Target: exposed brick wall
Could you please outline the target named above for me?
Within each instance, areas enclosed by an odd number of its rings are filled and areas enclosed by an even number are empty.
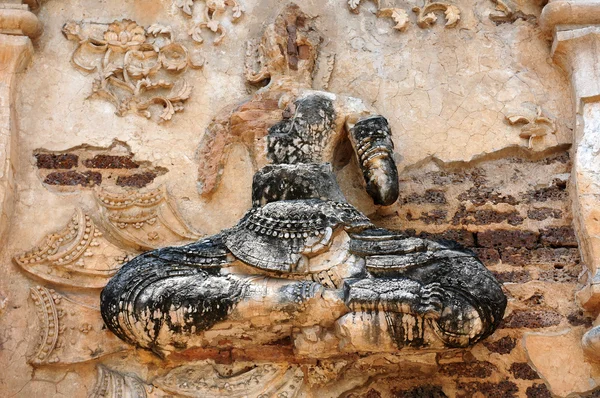
[[[552,396],[541,378],[528,363],[522,336],[529,332],[553,332],[570,327],[588,328],[593,318],[581,310],[574,299],[574,294],[581,286],[577,280],[583,268],[572,223],[567,182],[571,166],[568,153],[563,152],[535,160],[509,158],[486,161],[453,170],[445,170],[432,163],[401,175],[401,198],[387,214],[375,221],[378,225],[403,232],[407,235],[440,240],[452,240],[473,251],[504,286],[509,302],[506,315],[499,329],[485,341],[468,350],[459,350],[456,357],[437,356],[437,371],[430,375],[400,380],[392,377],[383,378],[348,396],[355,397],[487,397],[509,398],[513,397],[546,398]]]
[[[134,160],[134,156],[124,144],[116,143],[110,147],[105,149],[81,147],[58,153],[42,150],[34,151],[35,164],[38,169],[38,174],[43,183],[50,187],[64,191],[100,186],[107,187],[111,186],[126,189],[142,188],[151,184],[156,177],[165,173],[166,169],[154,167],[148,162],[141,162]]]

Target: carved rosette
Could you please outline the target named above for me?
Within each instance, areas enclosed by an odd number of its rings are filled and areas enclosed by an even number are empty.
[[[193,230],[183,219],[170,199],[165,188],[160,188],[143,192],[137,192],[122,194],[116,194],[101,190],[96,192],[96,199],[101,208],[101,216],[104,224],[110,233],[122,243],[136,250],[147,250],[165,246],[169,244],[191,242],[198,239],[202,236]]]
[[[93,83],[91,97],[101,98],[114,104],[118,116],[134,113],[148,118],[152,117],[151,106],[156,105],[163,108],[158,117],[160,121],[169,121],[175,113],[183,111],[185,102],[190,98],[192,87],[182,77],[189,67],[198,68],[203,67],[204,59],[195,52],[191,52],[181,43],[174,41],[172,28],[155,23],[146,29],[133,21],[125,19],[108,24],[91,24],[71,22],[64,25],[63,32],[69,40],[79,43],[72,55],[71,60],[74,65],[85,72],[97,72],[97,76]]]
[[[61,285],[83,288],[102,288],[121,266],[125,262],[131,258],[131,254],[120,249],[105,239],[89,215],[84,214],[79,208],[62,230],[48,235],[40,244],[31,250],[14,257],[13,261],[26,271],[44,280]]]

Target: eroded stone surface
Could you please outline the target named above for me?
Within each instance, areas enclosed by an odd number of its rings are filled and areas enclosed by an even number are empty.
[[[301,4],[308,14],[319,16],[318,24],[326,37],[314,87],[361,99],[387,117],[399,172],[400,202],[389,208],[377,208],[363,189],[361,173],[347,146],[333,162],[335,174],[350,203],[374,220],[378,226],[406,231],[406,236],[455,240],[475,251],[510,293],[509,314],[557,313],[552,324],[536,331],[551,333],[591,321],[572,299],[583,264],[571,238],[562,243],[563,234],[521,245],[508,241],[495,247],[481,246],[478,238],[493,231],[516,231],[540,237],[546,230],[569,228],[573,214],[569,201],[574,199],[567,183],[570,167],[567,148],[574,122],[567,76],[548,60],[550,51],[533,16],[539,16],[540,2],[455,1],[461,15],[454,28],[446,29],[444,12],[435,11],[438,21],[423,29],[417,25],[417,15],[407,7],[406,29],[401,30],[403,13],[384,9],[377,19],[375,2],[362,1],[360,14],[349,13],[345,0]],[[36,43],[32,65],[18,82],[18,98],[1,95],[2,104],[14,107],[8,127],[18,134],[18,145],[2,155],[2,161],[10,159],[17,174],[0,193],[0,199],[14,191],[19,199],[13,211],[4,211],[0,224],[6,227],[13,220],[2,254],[5,264],[66,224],[75,208],[82,208],[100,228],[107,230],[92,191],[80,184],[63,190],[42,183],[35,153],[42,147],[51,155],[65,154],[72,148],[85,147],[84,154],[91,159],[117,139],[127,144],[136,164],[162,170],[154,178],[139,169],[96,169],[113,194],[137,194],[144,183],[150,191],[165,183],[178,212],[169,212],[168,226],[194,225],[206,236],[234,225],[250,206],[252,174],[257,167],[246,148],[252,144],[214,141],[215,151],[229,153],[213,195],[200,199],[196,185],[198,165],[207,158],[195,152],[213,117],[217,137],[231,120],[235,135],[253,129],[255,137],[266,136],[268,129],[292,112],[284,104],[294,103],[292,99],[269,98],[244,105],[232,120],[223,108],[245,102],[258,88],[245,85],[243,68],[246,40],[258,37],[265,21],[272,21],[282,4],[272,1],[244,1],[244,17],[230,25],[232,3],[221,15],[219,2],[196,1],[197,14],[189,19],[181,9],[187,2],[155,2],[142,6],[134,2],[55,1],[42,3],[38,15],[45,32]],[[74,69],[69,60],[75,44],[66,40],[60,30],[70,20],[108,23],[128,18],[146,27],[159,23],[178,33],[177,41],[188,41],[195,60],[205,59],[203,70],[186,73],[194,90],[184,111],[163,126],[132,115],[117,119],[110,103],[88,99],[91,77]],[[324,329],[277,330],[266,338],[276,342],[260,349],[199,349],[165,362],[149,354],[127,351],[100,356],[98,351],[89,362],[32,368],[24,362],[25,350],[38,342],[36,307],[28,300],[29,288],[45,281],[25,275],[17,266],[1,268],[0,289],[8,299],[0,318],[0,363],[6,364],[0,387],[9,396],[84,396],[96,390],[96,364],[101,363],[120,380],[139,380],[151,396],[165,393],[151,383],[192,360],[210,359],[219,364],[259,358],[278,364],[293,364],[295,355],[291,337],[310,342],[319,337],[328,346],[331,337]],[[439,396],[549,396],[547,381],[518,379],[508,370],[527,361],[521,342],[526,327],[499,329],[486,343],[445,358],[383,355],[332,361],[316,360],[301,365],[314,396],[420,396],[426,393]],[[169,230],[144,221],[139,230],[134,225],[144,219],[138,206],[121,213],[128,234],[108,234],[107,239],[124,251],[174,244],[186,229]],[[97,300],[86,290],[52,286],[61,295],[95,310],[81,311],[71,333],[87,344],[98,319]],[[197,48],[186,35],[190,27],[204,21],[205,3],[228,34],[216,49],[211,27],[201,28],[205,44]],[[464,369],[489,361],[491,374],[486,380],[457,377],[437,372],[451,361],[467,365],[452,365]],[[223,328],[209,338],[227,345],[232,336]],[[68,167],[75,159],[45,159],[47,166]],[[215,371],[229,377],[249,371],[234,367]],[[306,49],[290,49],[300,63]],[[43,169],[49,172],[88,171],[71,168]],[[256,324],[269,325],[270,319],[255,319]],[[269,117],[255,119],[256,113],[271,113]],[[595,117],[588,106],[585,117]],[[423,175],[431,172],[431,185]]]

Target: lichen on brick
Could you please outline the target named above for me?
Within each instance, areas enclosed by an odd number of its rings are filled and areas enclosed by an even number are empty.
[[[559,313],[549,310],[533,310],[529,311],[525,310],[520,310],[512,313],[502,321],[500,328],[527,328],[531,329],[544,328],[559,325],[563,318]]]
[[[526,389],[526,394],[527,398],[552,398],[552,395],[548,389],[545,384],[541,383],[538,384],[536,383]]]
[[[448,397],[444,392],[441,386],[425,385],[416,387],[406,390],[400,390],[396,389],[392,390],[393,396],[396,398],[446,398]]]
[[[508,247],[519,248],[523,247],[525,248],[532,249],[537,246],[538,238],[538,234],[532,231],[512,230],[488,230],[490,231],[479,232],[477,235],[478,244],[483,247],[492,248],[501,248],[503,249]]]
[[[157,176],[157,174],[153,172],[146,172],[142,173],[126,176],[118,176],[116,185],[123,187],[131,187],[142,188],[152,183]]]
[[[35,156],[37,162],[36,164],[38,168],[43,169],[71,169],[77,167],[78,163],[78,156],[74,154],[59,154],[41,153],[37,153],[33,156]]]
[[[486,341],[483,342],[484,345],[489,351],[503,355],[511,353],[514,348],[516,347],[517,343],[516,339],[509,336],[506,336],[494,342]]]
[[[488,398],[511,398],[516,397],[516,393],[519,391],[517,385],[513,382],[505,380],[497,383],[491,382],[459,382],[457,386],[458,390],[459,390],[456,396],[458,398],[472,398],[476,396],[482,396]],[[483,395],[476,395],[481,394]]]
[[[53,172],[46,176],[44,183],[49,185],[66,186],[76,186],[78,185],[88,187],[100,185],[102,181],[102,176],[100,173],[89,171],[83,172],[69,171],[67,172]]]
[[[109,155],[99,154],[90,159],[87,159],[83,162],[85,166],[89,168],[104,169],[136,169],[140,167],[140,165],[132,160],[132,155],[121,156],[117,155]]]
[[[475,361],[473,362],[457,362],[441,365],[439,371],[440,373],[448,376],[459,377],[482,378],[488,378],[497,370],[496,366],[489,362],[485,361]]]
[[[528,363],[524,362],[520,362],[518,363],[514,363],[510,366],[509,371],[513,374],[516,379],[529,380],[535,380],[540,378],[536,371],[530,367]]]

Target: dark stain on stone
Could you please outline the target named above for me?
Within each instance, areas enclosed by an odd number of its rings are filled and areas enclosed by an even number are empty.
[[[450,184],[460,184],[469,181],[471,181],[476,187],[485,185],[487,183],[485,170],[481,168],[475,168],[469,171],[455,172],[447,172],[443,171],[435,172],[430,172],[425,175],[431,179],[434,184],[444,186]]]
[[[494,188],[486,187],[472,187],[467,191],[462,193],[457,197],[461,201],[469,201],[476,206],[482,206],[489,202],[494,204],[505,203],[511,205],[516,205],[519,203],[516,198],[511,195],[504,195],[498,192]]]
[[[528,210],[527,217],[537,221],[541,221],[545,220],[549,218],[560,219],[563,215],[562,210],[544,207],[542,208],[532,209]]]
[[[539,384],[534,384],[526,389],[526,394],[527,398],[552,398],[552,396],[545,384],[541,383]]]
[[[525,328],[534,329],[555,326],[561,323],[562,317],[559,313],[554,311],[534,310],[529,311],[516,311],[503,320],[499,328]]]
[[[516,379],[529,380],[536,380],[540,378],[536,371],[530,367],[529,363],[523,362],[519,362],[517,363],[513,363],[509,369],[509,371],[513,374]]]
[[[552,227],[544,229],[540,231],[541,235],[540,239],[542,244],[546,246],[557,247],[578,247],[578,242],[577,242],[575,233],[573,228],[569,226],[562,226],[560,227]]]
[[[90,187],[91,186],[100,185],[102,181],[102,175],[97,172],[87,171],[85,172],[70,171],[66,172],[55,172],[51,173],[45,178],[44,183],[50,185],[74,186],[78,185]]]
[[[517,211],[505,212],[501,212],[489,209],[467,210],[465,206],[461,205],[452,220],[452,225],[466,225],[470,224],[479,225],[487,225],[497,223],[501,223],[506,221],[509,225],[517,226],[522,224],[524,220]]]
[[[509,354],[516,346],[516,339],[509,336],[506,336],[494,342],[484,341],[483,343],[486,348],[491,352],[497,353],[502,355]]]
[[[418,234],[418,237],[425,239],[430,239],[436,241],[453,241],[459,244],[464,247],[475,247],[475,235],[471,232],[464,229],[449,229],[441,233],[434,233],[422,232]],[[412,230],[408,230],[404,232],[406,232],[408,236],[417,236],[413,229],[412,235],[410,232]]]
[[[458,398],[470,398],[475,397],[478,392],[487,398],[515,398],[518,391],[518,386],[513,382],[505,380],[498,383],[488,382],[459,382],[457,386],[459,391],[456,396]]]
[[[71,169],[78,166],[78,156],[74,154],[55,154],[39,153],[34,155],[37,161],[37,167],[41,169]]]
[[[582,266],[578,264],[574,266],[563,267],[547,270],[541,271],[538,279],[541,281],[551,282],[566,283],[577,283],[581,270]]]
[[[436,386],[427,385],[425,386],[420,386],[407,390],[398,390],[394,389],[392,392],[394,398],[446,398],[448,397],[443,391],[442,387]]]
[[[566,183],[560,180],[556,180],[551,186],[528,191],[528,192],[522,195],[524,200],[529,203],[536,202],[561,201],[567,199],[568,195],[566,188]]]
[[[364,398],[381,398],[382,396],[380,392],[374,389],[370,389],[364,396]]]
[[[428,212],[422,212],[419,218],[413,219],[411,212],[407,214],[408,221],[419,220],[423,222],[428,225],[434,224],[437,225],[445,224],[448,213],[446,210],[438,209]]]
[[[93,159],[88,159],[83,162],[85,166],[89,168],[102,169],[135,169],[140,167],[140,165],[132,160],[132,155],[126,156],[104,155],[96,155]]]
[[[480,260],[487,266],[491,266],[498,263],[500,261],[500,257],[499,253],[497,249],[489,248],[476,248],[472,250],[477,254],[477,255]]]
[[[573,326],[586,326],[586,328],[591,328],[593,324],[593,318],[589,317],[590,316],[585,316],[584,312],[580,310],[581,311],[576,311],[568,315],[567,318],[568,322]]]
[[[288,62],[290,69],[294,70],[298,70],[298,47],[296,42],[297,38],[297,26],[289,24],[286,27],[288,35],[287,48]]]
[[[458,377],[485,378],[489,377],[497,370],[496,366],[489,362],[485,361],[477,361],[469,363],[461,362],[457,362],[441,365],[439,371],[442,374],[449,376]]]
[[[508,247],[533,249],[537,246],[538,238],[538,234],[532,231],[508,230],[488,230],[490,231],[479,232],[477,235],[477,239],[478,245],[482,247],[503,249]]]
[[[529,306],[536,306],[543,305],[545,301],[544,296],[540,293],[535,292],[532,296],[531,296],[523,302]]]
[[[497,272],[492,271],[492,273],[497,280],[502,283],[525,283],[531,281],[531,276],[529,272],[522,270],[517,271]]]
[[[428,189],[422,194],[413,193],[404,198],[400,199],[401,204],[437,204],[441,205],[447,203],[447,201],[444,191],[440,190],[432,189]]]
[[[559,269],[579,264],[580,258],[578,249],[564,248],[541,248],[537,249],[517,248],[509,247],[502,251],[501,256],[503,263],[517,266],[536,265],[542,264],[556,267]]]
[[[116,183],[118,186],[125,187],[131,187],[142,188],[153,182],[157,175],[156,173],[152,172],[142,172],[144,173],[135,174],[128,176],[119,176]]]

